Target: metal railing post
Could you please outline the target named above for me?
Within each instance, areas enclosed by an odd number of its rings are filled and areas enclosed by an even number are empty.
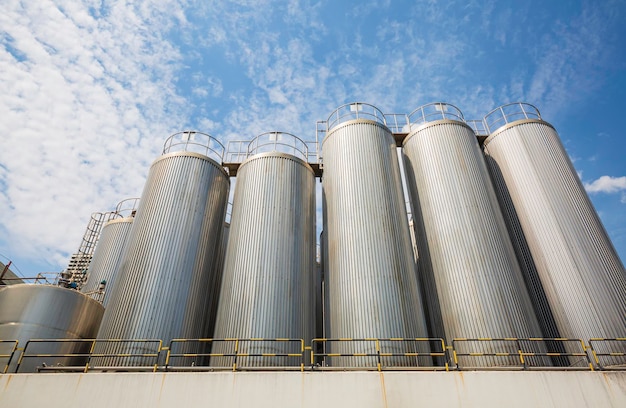
[[[235,349],[233,365],[233,371],[236,371],[237,365],[237,358],[239,351],[239,339],[235,339]]]
[[[376,351],[377,355],[377,367],[379,372],[382,371],[381,368],[381,359],[380,344],[379,339],[376,339],[375,342]]]
[[[516,342],[518,354],[523,368],[525,370],[527,369],[526,362],[524,358],[522,349],[518,338],[515,339]]]

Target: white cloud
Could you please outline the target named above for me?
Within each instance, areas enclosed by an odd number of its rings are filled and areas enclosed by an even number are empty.
[[[0,250],[13,256],[52,261],[62,267],[67,261],[68,255],[77,249],[91,212],[111,210],[119,200],[140,194],[149,163],[160,153],[163,141],[176,127],[184,115],[182,100],[176,93],[172,81],[180,56],[178,51],[163,38],[163,30],[186,22],[179,3],[174,1],[150,3],[135,6],[120,2],[96,11],[85,4],[69,1],[58,4],[49,1],[27,2],[10,1],[4,5],[0,18],[0,44],[0,71],[4,73],[0,88],[1,133],[3,137],[3,153],[0,157],[0,226],[6,238]]]
[[[588,193],[614,193],[626,190],[626,176],[617,177],[613,177],[604,175],[590,183],[584,183],[585,188]]]
[[[206,88],[198,87],[197,87],[192,89],[192,93],[197,96],[202,97],[207,97],[209,94],[208,90]]]

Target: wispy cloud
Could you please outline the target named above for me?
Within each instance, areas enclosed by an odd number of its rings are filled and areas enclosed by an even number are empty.
[[[595,3],[584,2],[580,15],[569,21],[555,21],[553,32],[544,35],[540,40],[540,51],[536,58],[537,70],[533,75],[526,95],[527,99],[545,107],[544,113],[552,114],[585,97],[599,87],[606,79],[605,71],[617,68],[611,55],[621,52],[622,46],[613,36],[614,29],[623,24],[622,7],[616,1],[608,1],[599,6]]]
[[[181,5],[173,1],[137,6],[121,3],[95,8],[75,2],[11,2],[4,4],[0,19],[1,34],[0,63],[3,79],[0,83],[2,121],[0,127],[3,137],[0,182],[4,187],[0,193],[0,221],[2,232],[11,238],[2,252],[63,264],[69,254],[77,248],[89,215],[94,211],[111,209],[117,201],[140,193],[148,165],[159,154],[163,139],[184,121],[184,103],[172,85],[180,55],[176,48],[164,40],[165,30],[185,22]]]

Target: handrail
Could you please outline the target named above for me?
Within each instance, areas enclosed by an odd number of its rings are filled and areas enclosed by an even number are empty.
[[[503,105],[489,112],[483,119],[485,127],[490,135],[499,128],[507,124],[518,120],[531,119],[537,119],[541,120],[541,116],[539,110],[533,105],[522,102],[517,102]]]
[[[140,197],[134,197],[132,198],[128,198],[121,201],[116,205],[115,213],[120,215],[120,216],[125,218],[128,217],[134,217],[139,204]]]
[[[452,340],[453,360],[458,369],[468,368],[473,369],[514,368],[526,370],[539,367],[544,368],[552,367],[552,358],[564,358],[568,360],[572,357],[584,357],[586,361],[585,367],[573,366],[570,362],[568,366],[558,366],[554,368],[566,370],[576,369],[595,370],[586,352],[586,347],[583,341],[579,339],[561,338],[456,338]],[[459,357],[488,358],[492,363],[487,366],[465,365],[460,362]],[[471,344],[469,343],[487,344],[478,350],[474,348],[466,352],[459,351],[465,348],[458,343]],[[578,351],[565,351],[572,348],[572,342],[575,347],[580,344]],[[512,360],[502,360],[503,357],[514,359]],[[504,362],[495,365],[495,360]],[[546,359],[540,357],[548,357]]]
[[[375,368],[380,371],[393,367],[394,369],[411,368],[421,368],[449,370],[445,343],[443,339],[439,338],[318,338],[311,341],[311,362],[315,367],[325,363],[326,358],[345,357],[374,357],[376,362],[376,367],[366,365],[365,368]],[[438,367],[434,365],[414,364],[404,365],[406,364],[387,366],[383,365],[383,357],[415,357],[417,362],[420,357],[442,357],[446,360],[444,366]],[[400,352],[384,352],[384,343],[399,343],[410,344],[406,349],[410,349],[417,343],[426,343],[426,347],[430,350],[432,345],[437,344],[441,346],[437,351],[421,352],[412,351]],[[373,349],[371,345],[365,347],[371,350],[367,352],[362,351],[349,353],[345,352],[326,352],[326,345],[329,343],[350,343],[354,344],[363,342],[368,343],[373,343]],[[318,363],[318,357],[322,357],[322,361]],[[356,348],[363,348],[363,345],[357,345]],[[315,347],[318,343],[321,347]],[[316,351],[321,348],[322,352]],[[342,366],[340,368],[346,368]]]
[[[257,154],[262,153],[276,152],[289,154],[299,158],[309,163],[314,163],[318,162],[317,142],[307,142],[292,134],[284,132],[274,131],[263,133],[251,140],[233,140],[228,142],[224,158],[224,163],[241,163],[250,157]],[[314,145],[315,149],[311,149],[310,145]],[[309,160],[311,156],[314,160]]]
[[[204,155],[212,159],[221,164],[223,159],[225,149],[222,143],[212,136],[208,134],[189,130],[176,133],[170,136],[166,139],[162,153],[163,154],[180,151],[185,151],[199,153]]]
[[[425,104],[411,112],[408,116],[410,130],[413,130],[425,123],[440,120],[453,120],[462,122],[466,122],[460,109],[453,105],[442,102],[435,102],[433,103]]]
[[[11,352],[7,354],[0,354],[0,358],[8,358],[4,368],[1,373],[6,373],[18,347],[18,340],[0,340],[0,344],[8,344],[13,343],[13,346]]]
[[[229,140],[225,150],[224,159],[224,163],[240,163],[246,160],[247,156],[248,148],[250,141],[246,140]]]
[[[237,371],[253,367],[242,363],[241,358],[256,357],[263,359],[272,359],[281,357],[298,360],[298,365],[282,364],[274,366],[262,366],[264,370],[282,370],[297,369],[302,371],[307,367],[313,370],[342,369],[408,370],[417,369],[442,370],[540,369],[547,370],[626,370],[626,338],[591,338],[588,347],[583,340],[571,338],[455,338],[449,346],[440,338],[318,338],[311,341],[310,346],[306,346],[303,339],[277,338],[226,338],[222,339],[205,338],[201,339],[173,339],[165,348],[161,340],[155,339],[30,339],[22,349],[17,340],[0,340],[0,344],[12,345],[12,350],[0,356],[9,359],[1,373],[18,372],[23,363],[29,359],[44,358],[52,359],[52,366],[37,367],[37,371],[76,371],[87,372],[97,370],[184,371],[226,369]],[[250,342],[296,343],[294,348],[272,353],[257,352],[248,349]],[[328,362],[337,361],[336,357],[355,358],[371,358],[370,363],[356,367],[344,364],[328,366]],[[218,353],[214,348],[211,352],[202,350],[202,344],[210,345],[216,342],[228,342],[233,346]],[[221,367],[209,364],[208,357],[225,357],[233,359],[227,366]],[[352,348],[337,350],[327,349],[328,344],[337,342],[352,344]],[[465,360],[480,361],[485,357],[491,365],[486,366],[467,364]],[[178,365],[172,363],[177,359],[195,359],[189,363]],[[385,365],[385,359],[400,359],[400,364]],[[43,344],[48,349],[36,348],[36,344]],[[493,364],[497,360],[504,360],[503,364]],[[109,359],[100,364],[96,359]],[[182,342],[190,347],[181,349]],[[111,344],[124,345],[116,349]],[[10,366],[18,358],[15,368]],[[403,358],[414,358],[413,363]],[[306,356],[310,356],[310,362],[305,362]],[[59,359],[64,366],[55,364]]]
[[[94,358],[106,358],[125,359],[127,360],[117,366],[121,367],[143,370],[148,369],[154,372],[157,372],[159,358],[163,349],[163,342],[159,339],[96,339],[93,343],[88,363],[89,365]],[[144,346],[150,352],[128,352],[131,349]],[[112,365],[106,362],[99,366],[93,367],[89,366],[89,368],[100,369],[108,368]],[[120,344],[122,349],[120,353],[111,349],[111,345]],[[94,351],[102,344],[103,352],[98,352]],[[148,359],[147,363],[142,359]]]
[[[322,143],[328,132],[328,125],[327,121],[316,121],[316,127],[315,134],[317,154],[317,161],[321,167],[323,164],[323,160],[322,153],[321,149]]]
[[[330,114],[326,122],[328,131],[340,124],[347,121],[357,119],[365,119],[372,120],[386,126],[385,114],[373,105],[361,102],[355,102],[342,105]]]
[[[489,133],[487,129],[483,120],[465,120],[466,124],[471,127],[474,132],[477,136],[488,136]]]
[[[248,146],[247,157],[257,154],[267,152],[278,152],[287,153],[308,161],[308,145],[300,138],[292,134],[284,132],[273,131],[263,133],[251,140]]]
[[[237,360],[244,357],[259,357],[262,359],[274,359],[279,357],[292,358],[299,358],[299,364],[300,372],[304,370],[304,342],[302,339],[282,338],[225,338],[221,339],[209,338],[201,339],[173,339],[170,343],[167,352],[165,363],[165,370],[171,369],[182,370],[188,369],[189,366],[171,366],[171,358],[212,357],[232,357],[232,365],[228,366],[233,372],[246,367]],[[212,351],[205,353],[171,353],[177,343],[194,343],[198,344],[203,343],[207,343],[211,345],[216,342],[221,343],[232,343],[233,347],[232,351],[216,353]],[[251,353],[244,350],[248,347],[242,347],[242,343],[260,343],[258,342],[271,343],[296,343],[300,346],[298,352],[270,353]],[[198,365],[195,361],[192,366],[194,370],[203,369],[200,367],[205,367],[212,370],[227,367],[217,367],[204,364]]]
[[[391,113],[393,114],[384,114],[386,125],[392,133],[409,133],[409,115],[405,114]]]
[[[593,338],[589,340],[589,348],[599,369],[604,370],[621,370],[626,369],[626,338]],[[619,343],[620,347],[614,348],[615,343]]]
[[[77,371],[89,372],[88,369],[115,368],[106,364],[96,367],[91,366],[92,359],[97,358],[113,358],[130,359],[139,357],[155,359],[148,365],[121,365],[126,369],[132,368],[147,369],[156,373],[158,365],[158,358],[162,349],[162,341],[157,339],[30,339],[24,347],[16,365],[15,372],[19,372],[20,367],[25,359],[29,359],[45,357],[56,359],[62,359],[62,365],[54,365],[51,367],[39,367],[38,370]],[[157,344],[153,352],[147,353],[129,353],[127,349],[122,352],[96,352],[96,346],[100,345],[115,344],[130,343]],[[53,348],[53,352],[44,353],[36,352],[28,352],[33,345],[41,343],[55,345],[66,343],[70,344],[68,352],[58,352]],[[80,365],[63,365],[66,363],[72,363],[74,359],[84,359]]]

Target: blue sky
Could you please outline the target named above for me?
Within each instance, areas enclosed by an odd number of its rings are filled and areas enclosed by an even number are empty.
[[[119,200],[140,195],[150,163],[160,154],[165,139],[174,132],[190,129],[206,132],[222,140],[250,140],[260,133],[276,130],[292,133],[306,140],[315,139],[315,121],[322,120],[342,104],[355,101],[371,103],[386,113],[407,113],[424,104],[441,100],[458,106],[468,119],[479,119],[494,108],[509,102],[523,101],[536,105],[546,120],[555,126],[622,260],[626,259],[626,146],[623,121],[626,103],[626,5],[623,1],[383,1],[196,1],[4,0],[0,8],[0,259],[10,258],[24,275],[63,270],[71,253],[77,250],[91,212],[112,210]]]

